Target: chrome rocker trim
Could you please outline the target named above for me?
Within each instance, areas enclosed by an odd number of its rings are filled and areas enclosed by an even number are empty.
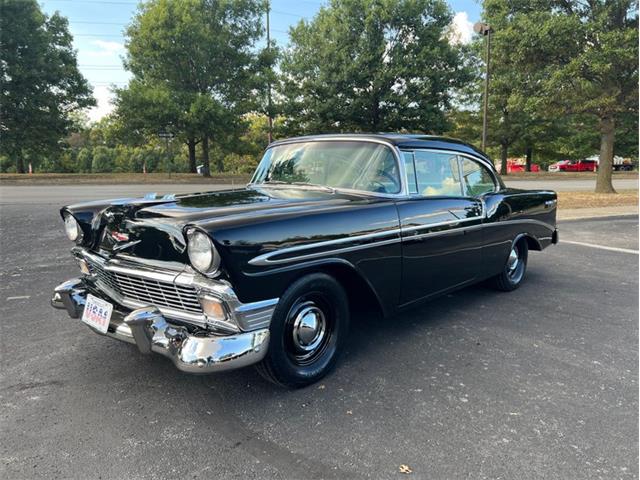
[[[189,332],[186,327],[168,322],[159,310],[152,306],[134,310],[127,314],[114,308],[106,336],[135,345],[144,354],[155,352],[169,358],[179,370],[189,373],[209,373],[239,368],[253,364],[262,360],[266,354],[269,342],[269,330],[265,328],[231,335],[222,336],[206,332],[200,332],[196,335]],[[55,288],[51,304],[54,308],[65,309],[71,318],[80,318],[86,302],[87,291],[81,279],[72,279]],[[96,333],[102,333],[90,327]]]

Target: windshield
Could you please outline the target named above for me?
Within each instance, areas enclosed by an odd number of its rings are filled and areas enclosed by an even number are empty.
[[[255,173],[251,183],[258,184],[299,184],[316,185],[340,189],[351,189],[378,193],[395,194],[400,192],[401,188],[397,163],[394,154],[388,146],[375,143],[355,141],[313,141],[281,145],[268,148]]]

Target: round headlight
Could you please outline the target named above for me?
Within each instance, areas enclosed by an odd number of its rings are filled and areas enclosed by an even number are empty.
[[[210,238],[204,233],[198,231],[194,231],[189,234],[188,247],[188,256],[193,267],[200,272],[204,274],[209,274],[213,273],[218,269],[220,262],[220,258]]]
[[[82,231],[76,219],[70,214],[66,214],[64,220],[65,226],[65,230],[66,234],[71,241],[76,241],[81,237]]]

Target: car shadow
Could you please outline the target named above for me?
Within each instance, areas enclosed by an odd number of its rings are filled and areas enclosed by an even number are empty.
[[[389,364],[383,365],[380,358],[396,358],[404,349],[403,345],[414,344],[417,340],[428,347],[430,341],[436,339],[439,331],[443,335],[454,335],[448,327],[452,325],[461,309],[467,311],[478,311],[480,316],[488,311],[482,308],[489,298],[500,293],[480,283],[426,302],[422,304],[386,317],[375,309],[361,310],[353,313],[347,346],[334,372],[319,383],[329,384],[333,382],[339,384],[356,374],[347,369],[354,368],[361,370],[365,365],[369,375],[389,375]],[[158,355],[143,355],[136,351],[135,347],[122,345],[131,348],[130,355],[137,364],[136,371],[142,369],[157,382],[171,382],[173,388],[194,393],[201,389],[202,395],[221,394],[220,400],[223,404],[231,397],[235,403],[256,395],[266,400],[286,397],[302,391],[314,390],[314,385],[298,390],[290,390],[276,386],[264,379],[252,367],[206,375],[192,375],[179,372],[169,360]],[[406,362],[398,362],[397,368],[399,374],[407,368]],[[528,283],[533,283],[535,275],[531,275]]]

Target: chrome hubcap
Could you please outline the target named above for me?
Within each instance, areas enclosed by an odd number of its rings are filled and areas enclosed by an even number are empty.
[[[292,332],[294,348],[302,352],[312,352],[321,344],[324,338],[326,330],[326,321],[324,313],[312,302],[307,302],[301,306],[294,319]]]
[[[516,247],[514,247],[511,251],[508,259],[508,263],[507,264],[509,273],[511,274],[515,272],[518,266],[519,260],[519,256],[518,251]]]

